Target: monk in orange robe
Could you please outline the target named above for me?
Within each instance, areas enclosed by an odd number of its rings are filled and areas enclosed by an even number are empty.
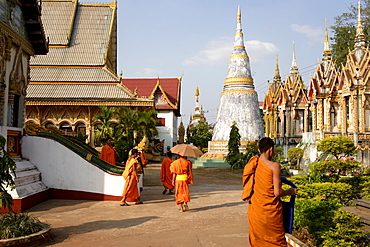
[[[101,159],[113,165],[117,164],[116,163],[116,160],[118,156],[116,151],[114,147],[112,145],[112,139],[110,138],[108,138],[106,143],[103,147],[100,155],[100,159]]]
[[[172,164],[173,160],[171,159],[172,155],[172,153],[168,151],[167,156],[169,156],[163,159],[160,173],[161,181],[165,189],[164,190],[162,193],[163,195],[166,194],[168,188],[169,192],[169,195],[173,194],[174,186],[172,183],[173,176],[172,173],[170,169],[170,165]]]
[[[123,196],[121,201],[120,202],[120,206],[130,206],[127,202],[127,200],[137,202],[134,204],[143,204],[143,203],[140,199],[140,195],[138,187],[139,178],[137,169],[138,165],[137,156],[138,158],[138,150],[136,149],[132,149],[131,151],[131,155],[127,161],[126,164],[125,169],[122,175],[125,180],[125,184],[124,189],[122,195]]]
[[[189,209],[187,203],[190,202],[190,195],[189,191],[188,184],[193,184],[192,164],[191,161],[187,160],[185,156],[180,156],[180,158],[179,158],[172,163],[170,167],[170,170],[173,174],[173,179],[172,183],[174,187],[175,185],[176,191],[175,195],[176,201],[176,205],[180,205],[180,212],[188,211]]]
[[[243,176],[243,183],[244,189],[242,199],[249,201],[248,213],[249,229],[249,243],[251,247],[261,247],[282,246],[286,247],[285,232],[283,225],[283,211],[282,204],[279,197],[287,195],[296,195],[297,189],[291,188],[287,190],[283,190],[281,184],[281,171],[280,164],[270,161],[274,153],[274,143],[272,139],[268,138],[262,138],[259,142],[259,148],[260,157],[252,157],[244,169]]]

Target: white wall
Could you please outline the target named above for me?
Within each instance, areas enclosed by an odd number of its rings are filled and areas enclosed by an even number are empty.
[[[22,139],[22,153],[24,158],[28,158],[37,168],[41,173],[42,181],[47,187],[56,189],[71,190],[89,192],[115,196],[122,196],[124,181],[123,177],[119,175],[111,175],[96,167],[62,145],[55,141],[45,138],[34,136],[24,136]]]
[[[157,138],[161,140],[165,139],[164,150],[165,153],[166,151],[166,147],[168,146],[172,147],[173,142],[177,142],[177,117],[175,116],[173,111],[166,111],[160,110],[162,111],[158,111],[157,116],[159,118],[165,118],[165,126],[157,126],[158,131],[159,133]]]

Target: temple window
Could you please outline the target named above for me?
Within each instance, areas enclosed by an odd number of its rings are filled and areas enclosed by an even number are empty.
[[[86,135],[86,127],[84,123],[80,123],[76,125],[75,129],[76,133],[81,132],[81,134]]]
[[[157,122],[156,126],[165,126],[165,118],[157,118]]]
[[[60,129],[63,130],[65,135],[73,135],[73,131],[71,125],[68,123],[67,122],[63,122],[60,126]]]

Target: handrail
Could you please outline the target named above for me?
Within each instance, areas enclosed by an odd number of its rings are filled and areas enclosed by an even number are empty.
[[[98,151],[92,151],[91,148],[87,148],[88,145],[83,145],[77,141],[63,135],[49,133],[41,132],[36,132],[36,136],[47,138],[56,141],[66,147],[70,150],[78,155],[93,165],[107,173],[113,175],[122,175],[124,168],[113,165],[102,160],[98,156]]]

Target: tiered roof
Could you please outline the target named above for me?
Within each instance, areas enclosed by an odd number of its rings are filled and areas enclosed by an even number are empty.
[[[146,98],[155,100],[155,108],[159,110],[174,110],[176,115],[180,117],[180,93],[182,77],[177,78],[154,78],[150,79],[140,78],[131,78],[121,79],[121,85],[126,86],[129,90],[133,91],[135,95],[139,98]],[[158,102],[158,99],[155,98],[157,94],[162,95],[165,101]]]
[[[116,74],[117,47],[116,16],[116,2],[104,4],[79,4],[77,0],[44,0],[42,7],[42,20],[44,24],[46,34],[49,38],[50,48],[47,56],[38,56],[31,59],[30,83],[27,90],[27,105],[46,105],[53,104],[70,105],[78,102],[91,105],[118,105],[153,106],[153,100],[136,97],[134,93],[120,83],[120,79]]]

